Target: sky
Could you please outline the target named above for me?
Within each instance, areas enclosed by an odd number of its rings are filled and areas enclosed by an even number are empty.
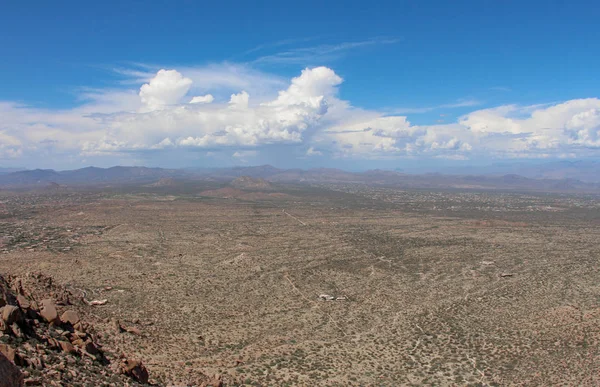
[[[397,168],[424,166],[483,165],[500,162],[600,158],[600,3],[596,1],[376,1],[284,2],[110,1],[41,1],[4,2],[0,14],[0,167],[72,169],[88,166],[139,165],[167,167],[204,167],[270,164],[280,167],[336,167],[348,169]]]

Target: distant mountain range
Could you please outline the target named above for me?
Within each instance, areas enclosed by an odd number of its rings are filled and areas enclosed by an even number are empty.
[[[331,168],[303,169],[280,169],[269,165],[215,169],[171,169],[117,166],[110,168],[87,167],[82,169],[63,171],[37,169],[0,174],[0,187],[9,188],[46,187],[50,185],[73,186],[109,186],[129,184],[144,184],[148,186],[172,186],[184,181],[218,181],[229,182],[234,180],[259,187],[256,178],[271,183],[337,183],[353,183],[406,188],[418,188],[441,189],[447,188],[466,189],[482,189],[523,190],[557,192],[600,192],[600,179],[591,179],[592,171],[588,168],[587,181],[569,177],[572,170],[578,169],[578,165],[560,164],[561,169],[536,169],[524,170],[528,176],[512,173],[499,175],[455,174],[408,174],[395,171],[379,170],[372,170],[364,172],[350,172]],[[269,183],[260,183],[264,186]]]
[[[445,174],[472,175],[494,175],[517,174],[526,177],[537,179],[575,179],[585,182],[596,183],[600,183],[600,161],[592,160],[577,160],[575,161],[564,160],[560,161],[556,161],[540,163],[523,162],[517,163],[502,163],[478,167],[457,167],[442,169],[441,172]]]
[[[6,174],[23,170],[26,168],[0,168],[0,175],[5,174]]]
[[[54,183],[65,185],[129,183],[147,182],[162,178],[182,176],[187,175],[181,170],[176,170],[156,168],[136,167],[127,167],[118,166],[110,168],[106,168],[88,167],[80,169],[63,171],[56,171],[49,169],[40,169],[20,171],[0,175],[0,186],[25,186],[46,185],[50,183]]]

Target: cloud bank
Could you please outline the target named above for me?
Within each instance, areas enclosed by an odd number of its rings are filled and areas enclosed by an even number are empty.
[[[338,91],[344,80],[329,67],[307,68],[286,83],[279,77],[261,73],[239,66],[225,65],[220,73],[216,66],[204,68],[163,69],[148,75],[137,89],[88,90],[80,97],[86,101],[78,107],[62,110],[41,109],[8,101],[0,102],[0,159],[30,160],[49,155],[63,157],[75,163],[94,157],[114,158],[138,152],[157,152],[180,149],[194,151],[227,151],[235,159],[248,161],[272,147],[293,145],[302,157],[369,159],[426,158],[470,159],[481,158],[538,158],[600,156],[600,102],[598,98],[578,99],[547,105],[520,106],[507,105],[473,111],[458,118],[455,122],[431,125],[413,125],[406,116],[390,116],[382,112],[354,107],[351,102],[340,99]],[[475,105],[470,102],[459,104],[464,107]]]

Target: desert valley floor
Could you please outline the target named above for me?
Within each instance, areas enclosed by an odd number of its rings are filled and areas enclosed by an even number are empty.
[[[225,187],[140,187],[83,191],[55,189],[0,194],[0,274],[26,277],[28,273],[43,273],[74,294],[84,293],[88,299],[107,299],[107,304],[87,307],[80,312],[96,323],[99,344],[111,351],[142,359],[154,384],[194,385],[206,375],[218,375],[224,385],[291,386],[506,386],[600,386],[600,201],[597,196],[497,192],[404,190],[353,185],[273,186],[268,190]],[[117,319],[137,333],[114,333],[111,325]]]

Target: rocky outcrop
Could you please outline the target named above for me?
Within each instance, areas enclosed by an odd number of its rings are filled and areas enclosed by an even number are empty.
[[[124,360],[122,366],[122,371],[123,373],[144,384],[148,383],[149,374],[147,370],[140,360]]]
[[[60,323],[60,320],[58,320],[58,315],[54,301],[55,300],[49,299],[45,299],[41,301],[41,308],[39,312],[42,317],[49,323],[53,323],[55,322]]]
[[[26,385],[136,385],[147,384],[149,379],[148,371],[140,360],[127,360],[124,355],[116,356],[104,349],[94,326],[86,321],[78,311],[93,307],[79,300],[79,304],[72,304],[70,299],[77,299],[74,295],[54,284],[50,278],[37,274],[32,274],[24,278],[0,277],[0,387],[10,387]],[[111,368],[111,362],[117,366]]]
[[[0,352],[0,387],[19,387],[23,386],[24,382],[24,376],[16,365]]]
[[[79,316],[76,311],[71,310],[67,310],[61,315],[60,320],[64,323],[68,323],[74,326],[78,323],[80,322]]]

